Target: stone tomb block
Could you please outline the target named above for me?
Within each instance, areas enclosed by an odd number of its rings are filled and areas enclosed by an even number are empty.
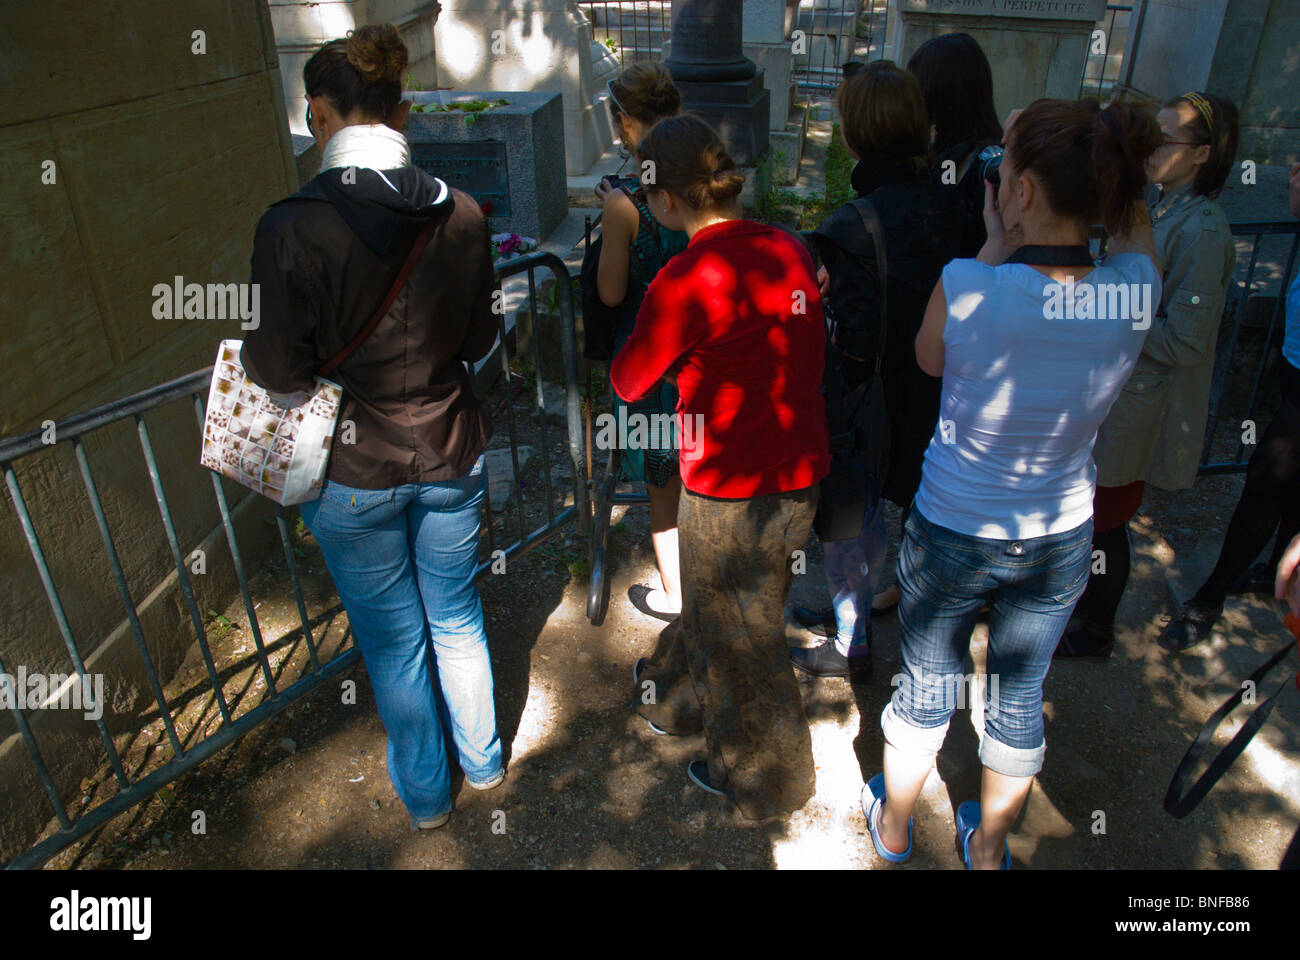
[[[567,210],[563,103],[558,93],[428,91],[406,94],[414,103],[404,132],[411,146],[413,163],[474,197],[485,210],[492,232],[515,232],[542,240],[563,220]],[[454,108],[456,104],[471,104],[477,100],[494,104],[479,113]]]

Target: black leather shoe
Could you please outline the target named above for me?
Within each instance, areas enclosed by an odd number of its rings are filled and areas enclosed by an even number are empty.
[[[792,609],[792,618],[795,623],[804,628],[830,637],[838,630],[836,623],[833,607],[828,607],[815,610],[811,608],[797,606]]]
[[[1181,652],[1210,639],[1212,628],[1221,616],[1222,607],[1208,607],[1192,602],[1186,605],[1183,616],[1172,619],[1162,632],[1156,643],[1168,652]]]
[[[652,590],[646,586],[639,583],[630,587],[628,593],[629,600],[638,611],[649,616],[671,623],[680,617],[680,613],[673,613],[657,610],[650,606],[647,599]]]
[[[870,681],[872,675],[872,660],[870,652],[859,656],[847,657],[839,653],[834,641],[829,640],[815,647],[790,649],[789,656],[794,666],[801,671],[812,676],[821,678],[828,677],[848,678],[851,683]]]
[[[1059,660],[1104,661],[1109,659],[1113,651],[1115,638],[1113,630],[1097,630],[1085,623],[1082,627],[1067,632],[1062,638],[1053,654],[1053,659]]]

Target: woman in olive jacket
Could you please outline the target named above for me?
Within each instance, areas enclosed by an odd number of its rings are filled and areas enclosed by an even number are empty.
[[[1167,101],[1157,116],[1165,141],[1149,161],[1149,177],[1163,189],[1151,212],[1157,255],[1164,278],[1163,293],[1134,371],[1099,432],[1094,451],[1098,474],[1094,508],[1094,573],[1076,609],[1083,623],[1066,634],[1054,655],[1059,659],[1105,659],[1113,652],[1115,616],[1130,573],[1128,522],[1140,507],[1146,481],[1166,490],[1186,489],[1195,482],[1205,431],[1216,338],[1235,261],[1235,249],[1227,218],[1216,200],[1233,165],[1238,141],[1238,113],[1233,103],[1211,94],[1193,92]]]

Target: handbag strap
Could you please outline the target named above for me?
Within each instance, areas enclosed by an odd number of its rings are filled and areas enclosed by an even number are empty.
[[[1246,690],[1244,685],[1211,715],[1182,759],[1172,778],[1163,804],[1166,811],[1176,818],[1181,819],[1191,812],[1217,783],[1266,721],[1273,710],[1275,699],[1290,682],[1288,677],[1272,695],[1257,707],[1227,745],[1216,755],[1203,774],[1185,791],[1185,785],[1191,771],[1197,764],[1217,729],[1230,712],[1244,699]],[[1288,642],[1250,676],[1252,689],[1272,668],[1283,660],[1297,644]]]
[[[875,373],[880,374],[886,343],[888,318],[887,305],[887,262],[883,226],[874,207],[868,198],[858,198],[851,203],[858,213],[868,234],[874,242],[881,295],[881,305],[878,342],[875,364]]]
[[[438,220],[432,218],[422,227],[395,280],[383,302],[365,325],[342,349],[328,360],[318,371],[318,375],[325,376],[334,370],[368,338],[389,310],[396,296],[405,284],[416,263],[427,244]]]

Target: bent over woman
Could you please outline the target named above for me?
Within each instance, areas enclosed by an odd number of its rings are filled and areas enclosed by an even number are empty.
[[[319,543],[364,659],[387,736],[387,767],[396,792],[419,829],[446,824],[452,807],[451,784],[440,711],[445,711],[460,768],[470,786],[486,790],[504,779],[482,607],[474,584],[481,506],[488,478],[479,459],[492,427],[475,398],[465,364],[485,357],[496,339],[496,322],[490,308],[493,274],[486,221],[472,198],[412,165],[401,128],[410,104],[399,102],[407,51],[393,26],[366,26],[317,50],[304,69],[310,127],[323,152],[321,173],[296,194],[272,206],[257,225],[251,279],[261,285],[262,322],[245,340],[241,358],[249,377],[271,391],[308,389],[319,366],[353,339],[383,301],[422,230],[428,241],[406,284],[369,337],[330,375],[344,387],[340,422],[354,425],[356,443],[334,442],[321,498],[301,505],[302,518]]]
[[[657,220],[690,236],[688,247],[661,270],[648,289],[631,338],[614,362],[610,376],[618,392],[633,401],[653,391],[661,379],[675,380],[680,392],[682,494],[678,522],[684,596],[681,620],[665,629],[654,657],[634,671],[653,694],[637,701],[644,717],[671,733],[705,732],[708,758],[690,763],[687,775],[702,789],[731,798],[745,816],[756,820],[802,807],[814,790],[810,736],[797,683],[786,650],[783,608],[792,579],[791,553],[805,546],[816,508],[818,483],[829,470],[829,440],[821,384],[826,345],[823,313],[811,256],[799,240],[782,230],[734,217],[734,204],[745,180],[713,130],[697,117],[685,116],[662,120],[644,137],[638,153],[657,173],[648,193]],[[683,705],[680,714],[663,702],[676,698]]]

